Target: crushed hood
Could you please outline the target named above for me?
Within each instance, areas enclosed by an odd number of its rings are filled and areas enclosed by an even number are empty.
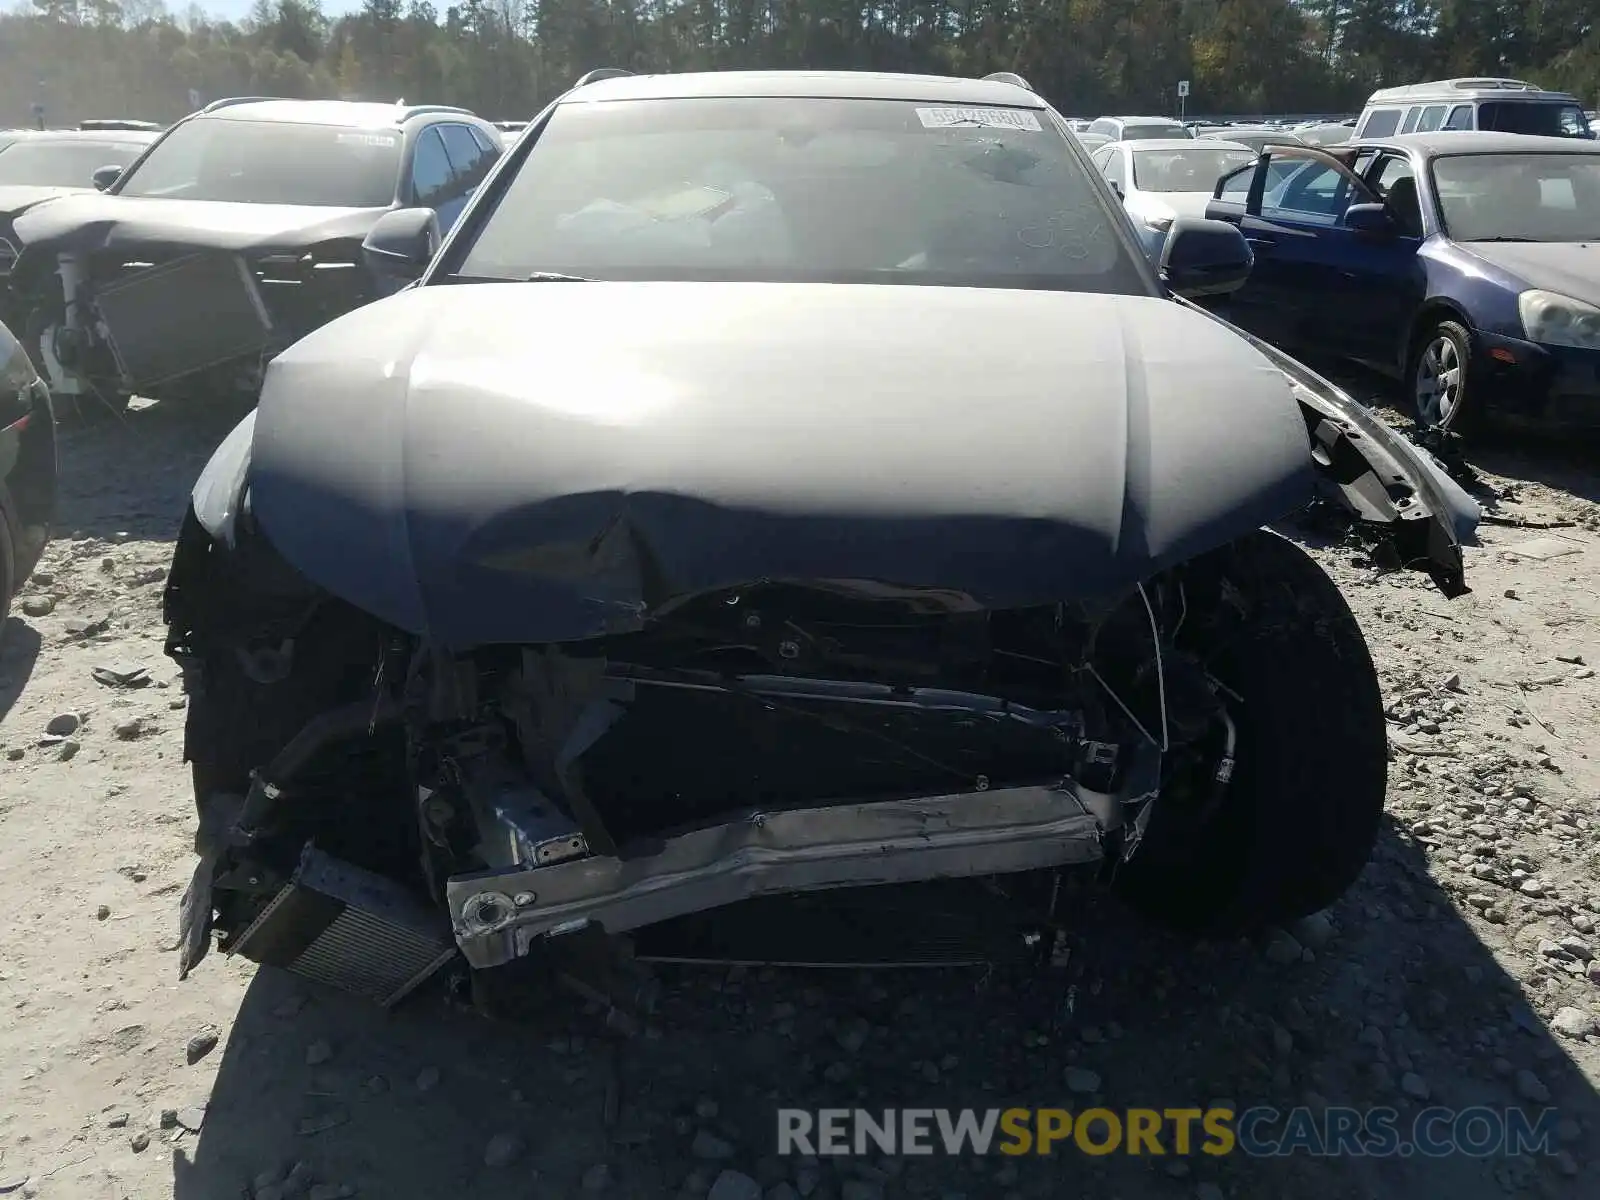
[[[1476,242],[1460,243],[1463,249],[1510,274],[1530,288],[1549,290],[1600,306],[1600,241],[1580,243],[1494,243]]]
[[[159,245],[178,245],[229,251],[296,249],[339,238],[362,238],[385,209],[359,209],[121,197],[94,192],[74,194],[25,214],[14,223],[16,232],[28,250],[64,247],[87,251]]]
[[[758,580],[861,580],[962,593],[989,607],[1023,605],[1112,592],[1303,505],[1314,489],[1305,427],[1284,375],[1224,326],[1160,298],[911,286],[551,282],[436,286],[410,290],[347,315],[303,339],[271,363],[256,419],[249,499],[256,521],[288,561],[321,585],[387,621],[450,645],[575,639],[626,630],[678,597]]]

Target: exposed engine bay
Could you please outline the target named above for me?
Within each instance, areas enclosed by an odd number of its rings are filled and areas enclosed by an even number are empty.
[[[763,895],[1080,866],[1109,868],[1135,854],[1153,804],[1214,805],[1232,773],[1233,734],[1225,698],[1198,648],[1244,626],[1214,562],[1200,559],[1113,600],[987,612],[958,594],[847,582],[757,585],[693,597],[634,633],[561,645],[495,646],[456,656],[382,629],[337,601],[290,587],[250,625],[219,629],[195,615],[231,610],[204,592],[221,584],[192,528],[176,562],[168,596],[169,650],[183,665],[190,691],[247,691],[250,725],[190,722],[188,754],[202,778],[225,784],[202,812],[201,862],[186,908],[185,972],[205,953],[213,907],[224,949],[394,1002],[459,952],[471,968],[501,967],[581,928],[616,934]],[[225,762],[255,759],[240,738],[280,747],[252,777],[227,781]],[[269,595],[282,564],[266,561],[250,578]]]

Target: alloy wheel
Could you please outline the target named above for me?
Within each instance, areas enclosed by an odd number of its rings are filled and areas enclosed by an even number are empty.
[[[1459,351],[1454,339],[1440,333],[1429,341],[1419,358],[1415,377],[1415,399],[1417,414],[1423,425],[1448,429],[1459,407],[1462,378],[1462,365]]]

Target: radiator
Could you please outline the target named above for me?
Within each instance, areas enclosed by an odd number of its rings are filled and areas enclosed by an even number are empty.
[[[307,846],[293,876],[228,950],[262,964],[276,966],[302,977],[377,1000],[385,1006],[395,1005],[458,953],[445,914],[420,902],[410,892],[391,881]]]
[[[214,366],[258,356],[272,344],[273,326],[247,263],[236,254],[202,251],[133,273],[99,287],[94,300],[122,374],[132,387],[150,386]]]

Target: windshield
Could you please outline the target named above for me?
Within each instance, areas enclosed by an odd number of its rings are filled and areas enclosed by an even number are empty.
[[[353,129],[347,127],[201,117],[176,126],[117,189],[119,195],[193,200],[336,207],[384,207],[395,199],[402,140],[398,131]]]
[[[1536,154],[1461,155],[1436,158],[1431,167],[1439,202],[1442,227],[1446,235],[1460,241],[1506,240],[1562,243],[1600,239],[1600,153]]]
[[[1589,138],[1591,133],[1581,108],[1573,103],[1492,101],[1480,103],[1478,113],[1478,129],[1521,134]]]
[[[125,168],[144,149],[144,145],[109,141],[27,139],[0,146],[0,185],[26,185],[87,188],[93,187],[93,173],[102,166],[116,165]]]
[[[1121,140],[1128,141],[1185,138],[1189,136],[1189,131],[1180,124],[1154,123],[1152,124],[1125,124],[1121,131]]]
[[[1211,194],[1220,178],[1230,171],[1256,160],[1257,155],[1247,150],[1198,146],[1191,148],[1136,151],[1133,156],[1134,185],[1143,192],[1201,192]]]
[[[821,98],[690,98],[560,105],[458,265],[462,278],[522,279],[537,271],[595,278],[914,283],[1043,288],[1140,294],[1148,287],[1086,168],[1045,112],[1030,109],[937,107],[906,101]]]

